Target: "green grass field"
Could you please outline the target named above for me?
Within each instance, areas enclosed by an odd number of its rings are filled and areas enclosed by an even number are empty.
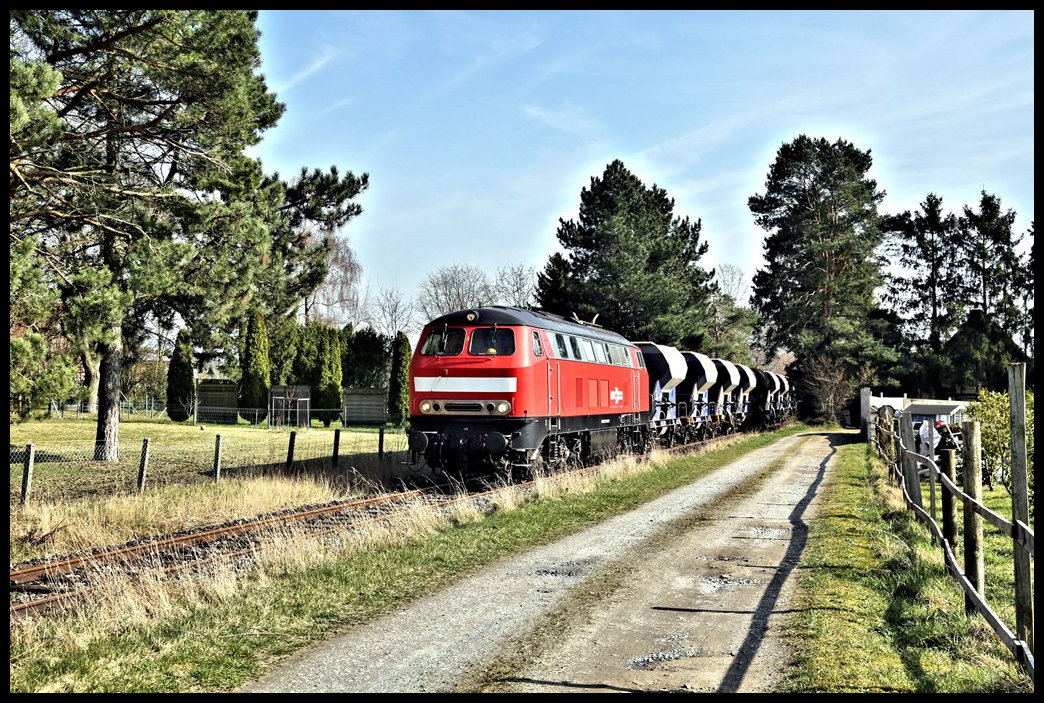
[[[279,472],[286,469],[291,432],[288,428],[269,429],[243,425],[198,425],[146,419],[121,421],[119,431],[119,462],[94,461],[95,422],[91,420],[53,419],[10,424],[10,503],[20,502],[26,445],[33,443],[35,452],[30,499],[45,502],[136,492],[144,439],[150,439],[145,488],[178,484],[188,485],[213,481],[218,435],[221,449],[220,474],[227,477]],[[292,469],[332,469],[335,428],[308,428],[295,431]],[[362,458],[377,456],[380,437],[378,427],[341,429],[339,445],[339,469],[360,463]],[[385,430],[384,449],[390,458],[403,450],[406,441],[400,429]]]

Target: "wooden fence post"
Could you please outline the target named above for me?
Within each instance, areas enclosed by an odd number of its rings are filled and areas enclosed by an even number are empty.
[[[334,435],[333,448],[332,468],[336,471],[339,466],[339,450],[341,429],[335,429]]]
[[[219,481],[220,477],[221,463],[221,453],[222,439],[220,434],[215,434],[215,447],[213,469],[214,467],[215,482]]]
[[[1011,363],[1009,367],[1011,478],[1012,509],[1013,523],[1021,522],[1025,527],[1029,524],[1028,501],[1025,377],[1025,363]],[[1031,584],[1031,570],[1029,554],[1017,539],[1018,524],[1016,524],[1013,547],[1014,560],[1016,610],[1016,629],[1018,638],[1026,643],[1030,651],[1033,652],[1033,598]]]
[[[963,509],[964,519],[964,569],[966,577],[978,594],[984,593],[983,518],[968,506]],[[963,450],[963,491],[978,503],[982,503],[982,478],[980,426],[978,421],[963,421],[962,426]],[[965,612],[970,615],[976,611],[975,602],[965,594]]]
[[[138,479],[138,490],[140,494],[144,490],[150,447],[150,438],[144,438],[142,442],[142,446],[139,464]]]
[[[945,482],[941,482],[941,495],[943,524],[943,537],[950,545],[955,557],[957,556],[957,538],[955,497]],[[956,450],[946,449],[940,452],[940,469],[950,482],[956,483]],[[947,570],[949,570],[949,562],[947,562]]]
[[[901,485],[905,478],[902,472],[902,459],[900,437],[900,422],[898,418],[893,418],[892,425],[892,470],[896,483],[897,487]]]
[[[383,460],[384,454],[384,440],[385,430],[384,426],[379,426],[379,435],[378,458],[379,460]]]
[[[932,471],[930,466],[925,465],[928,474],[929,490],[929,496],[930,508],[929,512],[932,522],[937,522],[936,511],[936,474]],[[934,461],[937,458],[931,448],[931,441],[927,456]],[[933,532],[931,536],[933,543],[935,539]],[[917,466],[919,472],[921,464]]]
[[[907,456],[905,452],[901,454],[904,481],[911,500],[919,507],[923,507],[920,480],[917,462]],[[904,413],[901,418],[901,437],[902,445],[907,449],[912,449],[914,445],[914,434],[912,424],[912,419],[909,413]]]
[[[286,464],[286,471],[288,472],[292,469],[296,436],[296,431],[291,431],[289,436],[288,449]]]
[[[33,468],[35,457],[35,446],[32,442],[26,445],[23,472],[21,496],[21,503],[23,504],[27,502],[29,498],[31,490],[31,483]]]

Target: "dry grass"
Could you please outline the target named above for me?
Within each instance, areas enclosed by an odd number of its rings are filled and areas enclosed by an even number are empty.
[[[231,480],[202,485],[164,487],[151,492],[94,499],[39,504],[31,503],[13,509],[10,516],[10,557],[12,562],[74,553],[105,545],[115,545],[159,534],[165,534],[242,519],[246,519],[296,506],[325,503],[346,497],[345,491],[334,488],[326,481],[280,477]]]

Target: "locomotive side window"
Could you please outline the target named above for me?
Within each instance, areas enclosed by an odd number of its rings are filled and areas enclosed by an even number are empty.
[[[477,328],[473,330],[469,350],[469,354],[486,356],[501,355],[511,355],[515,352],[514,330],[509,328],[499,328],[495,326],[488,328]]]
[[[569,358],[569,351],[566,347],[566,337],[565,337],[558,333],[550,334],[551,338],[551,353],[560,358],[561,359],[565,359]]]
[[[571,353],[571,358],[578,360],[582,359],[579,343],[576,337],[571,336],[568,338],[570,346]]]
[[[623,347],[616,345],[610,345],[609,347],[611,363],[615,365],[630,366],[626,353]]]
[[[532,334],[533,340],[533,354],[536,356],[543,356],[542,346],[538,334],[535,330]]]
[[[603,364],[609,363],[607,357],[606,344],[599,342],[594,342],[593,347],[596,361]]]
[[[593,348],[594,346],[591,340],[585,339],[581,339],[582,360],[593,362],[596,360]]]
[[[460,328],[445,328],[432,330],[427,338],[421,350],[422,355],[459,355],[463,350],[464,346],[465,332]]]

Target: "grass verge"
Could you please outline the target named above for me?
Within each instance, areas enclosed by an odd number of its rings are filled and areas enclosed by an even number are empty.
[[[788,623],[785,634],[798,658],[787,674],[783,692],[1031,692],[1034,686],[980,615],[965,616],[962,590],[943,568],[941,548],[931,542],[927,529],[905,508],[899,489],[887,481],[885,468],[866,444],[842,446],[831,480],[826,484],[819,516],[811,522],[809,543],[799,568],[801,592],[798,614]],[[996,591],[997,602],[1013,599],[1013,590]],[[987,565],[987,582],[1004,579]]]

